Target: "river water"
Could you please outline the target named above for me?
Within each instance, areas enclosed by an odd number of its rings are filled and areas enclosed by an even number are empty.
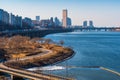
[[[117,75],[107,71],[103,70],[102,70],[99,68],[94,68],[80,67],[83,66],[87,66],[91,67],[96,66],[101,66],[115,71],[120,72],[120,32],[73,32],[69,33],[63,33],[48,35],[44,38],[50,38],[56,42],[58,42],[61,40],[63,40],[65,42],[64,46],[69,46],[73,48],[73,49],[76,53],[74,57],[64,62],[57,64],[54,66],[49,66],[41,68],[40,69],[44,70],[45,73],[54,74],[61,76],[75,78],[73,79],[80,80],[120,80],[120,76]]]

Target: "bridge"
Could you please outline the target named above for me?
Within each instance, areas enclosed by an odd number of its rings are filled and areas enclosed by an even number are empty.
[[[11,68],[6,66],[1,63],[0,66],[0,72],[2,72],[7,73],[11,75],[11,80],[14,80],[14,76],[18,76],[24,78],[26,78],[32,80],[72,80],[72,79],[61,77],[49,74],[45,74],[41,73],[33,72],[27,70],[17,69]]]
[[[120,27],[76,27],[72,28],[73,30],[74,31],[120,31]]]
[[[85,27],[87,28],[83,27],[85,28],[81,27],[73,27],[71,28],[64,28],[56,29],[58,28],[52,29],[54,28],[46,29],[32,29],[18,30],[13,30],[7,31],[9,30],[5,31],[1,31],[0,34],[0,36],[10,36],[19,35],[33,37],[43,37],[49,34],[60,33],[67,32],[82,31],[120,31],[120,27]]]
[[[7,62],[13,62],[16,60],[10,60],[4,63],[0,63],[0,72],[3,72],[11,75],[11,80],[14,80],[14,77],[18,77],[25,78],[31,80],[74,80],[70,78],[67,78],[55,75],[47,74],[41,72],[37,73],[39,72],[30,71],[20,68],[14,68],[7,66]],[[43,49],[44,52],[41,54],[43,55],[39,54],[33,56],[29,56],[24,58],[18,59],[21,60],[26,60],[30,58],[37,57],[35,56],[39,56],[42,55],[40,56],[44,55],[49,54],[47,55],[51,54],[51,51],[46,49]]]

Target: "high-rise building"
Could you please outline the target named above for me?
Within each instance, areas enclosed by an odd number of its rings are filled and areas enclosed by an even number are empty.
[[[40,16],[36,16],[36,21],[40,21]]]
[[[4,11],[3,16],[3,21],[5,24],[9,24],[9,13],[6,11]]]
[[[53,17],[52,18],[51,16],[50,21],[53,22]]]
[[[67,17],[67,26],[69,26],[69,28],[72,24],[71,18]]]
[[[36,16],[36,20],[32,20],[33,26],[40,26],[40,16]]]
[[[54,24],[53,17],[50,18],[49,26],[52,26],[53,28]]]
[[[17,15],[16,18],[16,26],[21,27],[22,27],[22,17]]]
[[[67,9],[63,10],[63,20],[62,18],[63,27],[65,27],[66,29],[67,25],[67,10],[65,10]]]
[[[8,12],[1,9],[0,10],[0,22],[7,24],[9,24],[9,13]]]
[[[89,27],[94,27],[93,22],[94,21],[89,21]]]
[[[60,22],[58,18],[56,16],[55,18],[55,26],[60,26]]]
[[[0,9],[0,23],[4,22],[3,21],[3,11],[4,10]]]
[[[11,13],[10,15],[9,24],[13,26],[22,27],[22,17],[17,15],[18,16],[16,16]]]
[[[14,16],[11,12],[9,21],[10,25],[15,26],[16,26],[16,21],[15,14]]]
[[[87,21],[84,21],[83,23],[83,27],[87,27]]]
[[[33,26],[31,18],[25,17],[23,20],[24,27],[25,26],[33,27],[31,26]]]

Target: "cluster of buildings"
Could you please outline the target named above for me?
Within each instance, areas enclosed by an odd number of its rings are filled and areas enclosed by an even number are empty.
[[[10,24],[12,26],[22,27],[22,17],[17,15],[16,17],[15,15],[11,13],[12,14],[7,13],[9,14],[9,19],[8,17],[9,23],[6,24]],[[4,14],[4,13],[3,12],[3,14]]]
[[[0,27],[2,23],[3,24],[6,24],[12,26],[18,27],[21,28],[25,28],[25,27],[29,28],[33,27],[34,28],[49,28],[58,27],[56,28],[60,27],[67,28],[71,27],[72,23],[72,22],[71,18],[68,17],[68,13],[67,9],[64,9],[62,12],[62,20],[61,21],[57,18],[59,17],[52,18],[54,17],[52,17],[48,19],[40,19],[40,16],[36,16],[36,19],[34,20],[30,19],[32,18],[25,17],[24,19],[20,16],[12,14],[13,13],[7,13],[9,12],[2,10],[4,9],[0,9]],[[91,21],[84,21],[82,26],[83,28],[87,28],[90,27],[90,28],[94,27],[93,22],[94,21],[89,20]]]
[[[94,27],[93,23],[94,22],[90,20],[88,24],[88,21],[83,21],[83,26],[81,27],[86,28],[93,28]]]
[[[63,10],[63,14],[62,25],[64,28],[67,28],[72,26],[72,23],[71,18],[68,17],[68,12],[65,8],[65,10]],[[83,21],[83,25],[79,27],[88,28],[93,28],[94,27],[93,22],[92,20],[88,21]],[[88,24],[88,22],[89,22],[89,23]]]
[[[36,16],[36,20],[32,20],[33,23],[35,27],[46,27],[44,28],[48,27],[46,28],[57,27],[61,27],[62,26],[60,21],[56,16],[55,18],[51,17],[50,19],[44,19],[40,20],[40,16]]]
[[[49,19],[40,20],[40,16],[36,16],[36,20],[33,20],[33,24],[36,26],[45,27],[49,27],[47,28],[52,27],[62,27],[67,28],[71,26],[72,24],[71,18],[68,17],[68,12],[65,8],[65,10],[63,10],[63,17],[61,22],[57,17],[54,18],[52,17]]]
[[[71,18],[68,17],[68,13],[67,10],[63,10],[63,17],[61,22],[58,18],[58,17],[53,18],[52,16],[50,19],[44,19],[40,20],[40,16],[36,16],[36,20],[32,20],[31,18],[25,17],[24,19],[20,16],[12,14],[13,13],[7,13],[9,12],[2,10],[4,9],[0,9],[0,25],[6,24],[7,25],[13,26],[21,28],[23,28],[27,26],[28,27],[34,27],[32,26],[37,27],[45,27],[49,28],[54,27],[62,27],[66,28],[71,26],[72,22],[71,23]]]
[[[0,9],[0,25],[8,25],[22,28],[25,23],[27,27],[28,26],[32,27],[32,20],[31,19],[26,17],[27,18],[22,19],[22,17],[17,15],[11,14],[13,13],[7,13],[9,12],[2,10],[4,9]]]

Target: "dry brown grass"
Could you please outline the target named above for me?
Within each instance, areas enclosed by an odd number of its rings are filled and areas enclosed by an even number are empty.
[[[9,80],[4,76],[0,76],[0,80]]]
[[[13,59],[22,58],[26,57],[26,53],[19,53],[17,54],[11,54],[11,58]]]
[[[42,51],[38,48],[43,48],[48,49],[52,51],[52,53],[48,54],[46,54],[39,56],[24,60],[20,60],[4,63],[8,66],[17,67],[17,68],[22,67],[40,66],[43,66],[55,63],[56,62],[61,61],[73,55],[74,53],[74,51],[72,49],[63,47],[52,43],[51,45],[52,40],[50,39],[40,39],[41,41],[41,43],[38,42],[39,38],[31,39],[29,37],[15,36],[14,37],[8,38],[1,38],[0,41],[0,49],[2,49],[6,51],[6,55],[9,56],[10,59],[23,58],[27,56],[33,56],[41,53]],[[6,40],[4,41],[1,40]]]
[[[48,45],[53,48],[50,49],[53,51],[53,52],[49,54],[45,54],[40,56],[38,56],[34,58],[29,59],[22,61],[18,61],[10,63],[7,63],[8,66],[8,64],[13,67],[14,66],[16,66],[18,69],[18,67],[22,67],[26,68],[34,66],[43,66],[55,63],[59,61],[61,61],[73,55],[74,51],[73,50],[69,48],[65,48],[61,46],[57,46],[57,48],[55,44],[54,47],[52,43],[52,45],[50,44]]]
[[[41,44],[38,42],[36,41],[39,40],[35,38],[34,41],[32,41],[33,39],[28,38],[30,37],[25,37],[21,36],[17,35],[19,36],[15,36],[8,38],[10,37],[0,37],[0,49],[6,51],[6,52],[5,56],[6,54],[8,58],[13,58],[11,59],[17,58],[21,58],[27,56],[36,54],[35,55],[37,54],[35,53],[39,54],[37,53],[41,53],[41,51],[36,49],[41,48]]]

